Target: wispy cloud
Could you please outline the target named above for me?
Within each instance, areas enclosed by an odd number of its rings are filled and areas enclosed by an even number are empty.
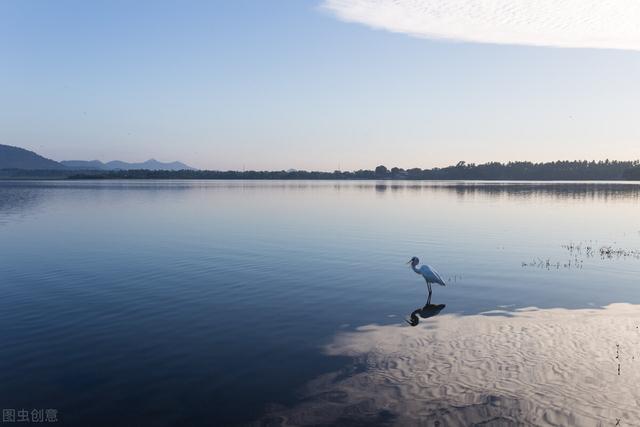
[[[361,23],[376,28],[418,37],[489,43],[584,48],[600,48],[640,50],[640,0],[421,0],[323,0],[322,6],[344,21]]]

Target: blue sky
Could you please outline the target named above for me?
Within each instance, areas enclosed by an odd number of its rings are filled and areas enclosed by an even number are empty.
[[[463,160],[470,162],[525,160],[640,158],[640,121],[637,116],[640,99],[640,50],[538,47],[526,40],[519,45],[486,43],[472,32],[465,42],[445,33],[434,38],[415,37],[415,30],[394,27],[395,23],[371,24],[371,15],[345,17],[320,1],[287,0],[271,1],[144,2],[112,1],[6,1],[0,3],[0,143],[29,148],[54,159],[180,160],[197,167],[215,169],[317,169],[321,170],[371,168],[378,164],[408,168],[441,166]],[[354,4],[338,0],[336,8]],[[546,40],[559,40],[559,35],[551,34]],[[433,25],[426,20],[415,25]]]

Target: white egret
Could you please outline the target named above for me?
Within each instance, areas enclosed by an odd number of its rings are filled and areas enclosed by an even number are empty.
[[[429,295],[429,300],[432,292],[431,284],[436,283],[446,287],[446,284],[438,272],[430,266],[425,264],[418,268],[417,267],[418,263],[420,262],[418,258],[414,256],[407,264],[411,264],[411,267],[414,272],[422,276],[425,280],[427,284]]]

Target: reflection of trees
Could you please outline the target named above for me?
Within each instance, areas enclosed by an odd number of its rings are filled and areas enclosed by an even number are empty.
[[[0,181],[0,225],[7,222],[10,218],[22,216],[30,213],[36,210],[43,202],[46,196],[46,190],[38,187],[29,185],[25,183],[4,183]]]
[[[504,196],[516,198],[552,197],[560,199],[571,199],[575,200],[594,199],[637,199],[640,195],[640,186],[632,184],[600,183],[534,183],[520,184],[516,183],[500,184],[490,184],[465,185],[455,186],[455,192],[462,197],[473,196],[477,194],[493,196]]]
[[[422,192],[421,191],[454,193],[461,197],[487,196],[492,197],[525,198],[548,197],[571,200],[608,199],[640,199],[640,185],[625,183],[588,183],[574,182],[570,183],[554,182],[470,182],[419,182],[403,181],[403,184],[399,183],[389,184],[361,182],[353,184],[355,188],[365,191],[373,189],[377,192],[383,193],[389,189],[396,191]]]
[[[79,190],[90,193],[92,197],[100,197],[111,194],[115,201],[123,199],[116,192],[126,192],[128,196],[139,197],[161,197],[168,192],[186,194],[202,184],[194,181],[133,181],[129,180],[117,181],[65,181],[55,180],[31,181],[27,180],[7,181],[0,180],[0,224],[7,223],[10,219],[34,213],[47,201],[65,195],[79,197],[76,192]],[[68,203],[73,202],[73,197],[65,201]]]

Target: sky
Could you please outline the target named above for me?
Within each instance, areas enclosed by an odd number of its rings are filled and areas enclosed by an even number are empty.
[[[635,0],[484,0],[399,0],[69,1],[3,0],[0,4],[0,143],[24,147],[55,160],[178,160],[205,169],[371,169],[377,165],[429,168],[457,163],[520,160],[543,161],[563,159],[640,159],[640,28],[640,3]]]

